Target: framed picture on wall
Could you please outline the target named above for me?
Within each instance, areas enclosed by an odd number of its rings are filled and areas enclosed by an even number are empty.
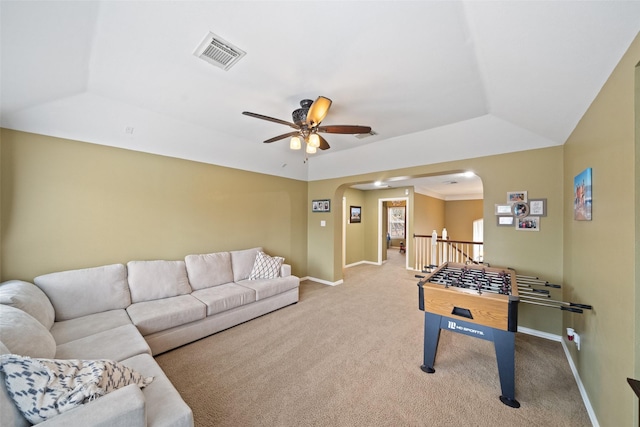
[[[592,168],[587,168],[574,178],[574,187],[573,191],[574,203],[574,220],[581,221],[591,221],[592,217]]]
[[[528,216],[521,218],[516,218],[516,229],[519,231],[540,231],[540,217]]]
[[[533,216],[547,216],[546,206],[547,204],[547,199],[546,198],[542,199],[529,199],[529,214]]]
[[[350,223],[360,223],[361,221],[361,207],[359,206],[350,206]]]
[[[515,222],[514,221],[514,217],[512,216],[497,216],[497,226],[502,226],[513,227]]]
[[[495,204],[495,215],[511,215],[511,211],[512,205],[508,204]]]
[[[511,204],[521,202],[527,202],[527,191],[515,191],[513,192],[507,192],[507,203]]]
[[[522,218],[528,216],[530,212],[528,204],[523,202],[517,202],[513,204],[512,205],[512,214],[518,218]]]
[[[321,200],[313,200],[312,203],[312,212],[330,212],[330,200],[328,199],[323,199]]]

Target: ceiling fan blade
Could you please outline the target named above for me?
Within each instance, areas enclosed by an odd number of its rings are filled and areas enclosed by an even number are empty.
[[[293,123],[283,120],[255,113],[245,111],[242,114],[252,117],[260,119],[277,123],[285,125],[295,129],[299,129],[301,128],[297,125]]]
[[[329,126],[320,126],[317,128],[318,132],[332,133],[341,134],[365,134],[371,132],[371,127],[367,126],[351,125],[331,125]]]
[[[309,108],[306,119],[306,123],[311,127],[319,125],[326,116],[331,105],[332,101],[328,98],[321,96],[319,96],[313,103]]]
[[[299,132],[297,131],[293,132],[291,132],[274,137],[264,141],[264,143],[269,143],[277,141],[291,136],[295,136],[299,135]]]
[[[319,148],[322,150],[326,150],[330,148],[330,146],[326,140],[320,135],[318,135],[318,136],[320,140],[320,144]]]

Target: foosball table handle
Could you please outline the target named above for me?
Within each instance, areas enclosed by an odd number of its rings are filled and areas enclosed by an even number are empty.
[[[570,306],[585,309],[592,309],[592,306],[590,305],[574,303],[569,303]]]
[[[559,308],[564,311],[568,311],[576,313],[583,313],[583,310],[579,308],[562,306],[562,307]]]

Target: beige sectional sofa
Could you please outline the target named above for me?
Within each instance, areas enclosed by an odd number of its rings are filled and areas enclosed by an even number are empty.
[[[180,261],[135,261],[92,268],[59,272],[36,277],[33,283],[13,280],[0,284],[0,361],[12,354],[44,359],[91,360],[105,359],[118,362],[146,377],[155,377],[147,387],[129,385],[48,419],[38,425],[91,426],[193,426],[192,413],[156,362],[153,356],[236,325],[298,301],[299,278],[291,274],[291,267],[280,258],[266,256],[260,247],[247,250],[191,255]],[[0,368],[0,425],[25,426],[30,424],[15,405]]]

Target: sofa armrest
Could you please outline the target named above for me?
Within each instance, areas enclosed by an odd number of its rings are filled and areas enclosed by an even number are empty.
[[[281,277],[287,277],[291,275],[291,265],[287,264],[282,264],[280,273]]]
[[[113,427],[146,426],[146,419],[145,398],[138,385],[132,384],[109,393],[90,402],[58,415],[37,425],[44,427]]]

